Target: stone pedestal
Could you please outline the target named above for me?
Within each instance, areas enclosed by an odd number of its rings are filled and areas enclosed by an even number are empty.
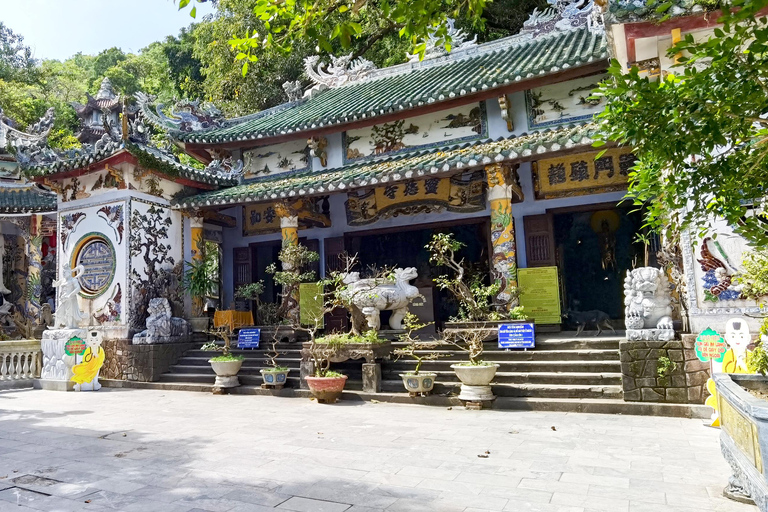
[[[78,337],[85,341],[87,336],[87,329],[55,329],[44,331],[41,343],[43,358],[41,377],[36,383],[36,387],[43,389],[65,391],[73,389],[74,384],[71,380],[73,375],[72,368],[77,363],[76,356],[67,356],[64,349],[67,341],[74,337]]]
[[[300,363],[300,389],[309,389],[305,379],[309,376],[309,377],[314,376],[315,370],[315,366],[313,361],[309,360],[302,360]]]
[[[661,329],[657,328],[651,329],[632,329],[628,328],[626,331],[626,338],[630,341],[669,341],[675,339],[675,333],[673,329]]]
[[[496,398],[492,391],[491,385],[481,386],[462,384],[460,390],[459,399],[468,402],[476,402],[491,401]]]
[[[377,363],[364,363],[362,366],[362,387],[364,392],[373,393],[377,393],[381,392],[381,364]]]

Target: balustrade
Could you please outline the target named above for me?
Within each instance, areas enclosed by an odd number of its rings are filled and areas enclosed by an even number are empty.
[[[40,341],[34,340],[13,340],[11,341],[0,341],[0,382],[32,379],[40,376],[41,362],[41,350]]]

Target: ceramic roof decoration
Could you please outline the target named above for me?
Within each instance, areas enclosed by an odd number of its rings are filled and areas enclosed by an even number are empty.
[[[468,41],[468,35],[463,30],[455,28],[455,20],[451,18],[446,19],[447,30],[447,34],[450,38],[451,49],[450,53],[455,55],[457,53],[473,47],[477,46],[477,36]],[[440,38],[436,36],[436,30],[432,30],[428,35],[427,40],[423,42],[426,46],[423,59],[429,59],[446,55],[449,53],[445,48],[445,44],[440,44]],[[414,54],[407,54],[409,62],[418,62],[420,59],[419,53]]]
[[[205,130],[222,126],[224,121],[224,117],[221,111],[212,104],[207,102],[201,103],[200,101],[182,100],[178,101],[170,108],[169,115],[163,114],[164,105],[159,103],[153,112],[150,106],[155,98],[142,92],[137,92],[135,96],[138,105],[142,112],[151,123],[162,129],[177,132],[188,132]]]
[[[55,193],[42,189],[34,183],[14,182],[8,182],[0,179],[0,214],[14,214],[33,213],[52,212],[57,209],[57,197]]]
[[[624,22],[654,20],[669,17],[676,17],[696,14],[716,9],[717,3],[704,4],[701,0],[613,0],[608,3],[606,14],[606,20],[610,22]]]
[[[218,144],[267,138],[324,128],[400,112],[434,103],[448,100],[581,66],[605,61],[609,58],[604,33],[583,27],[565,31],[557,29],[534,38],[526,35],[503,39],[468,49],[457,56],[448,56],[415,63],[409,63],[371,72],[366,79],[328,90],[298,103],[283,105],[252,115],[226,121],[218,128],[196,131],[168,130],[169,135],[180,142],[196,144]],[[142,106],[145,112],[152,111],[146,106]]]
[[[361,57],[354,59],[352,58],[353,54],[350,54],[338,57],[331,56],[331,63],[326,66],[326,64],[319,62],[321,56],[317,55],[306,57],[304,61],[306,74],[317,85],[333,88],[364,79],[364,78],[377,67],[370,61]]]
[[[125,151],[136,157],[141,166],[172,176],[210,185],[236,185],[239,181],[237,172],[233,173],[231,165],[224,167],[209,166],[205,169],[198,169],[181,163],[176,156],[164,149],[151,145],[148,140],[148,131],[140,117],[129,124],[129,133],[123,138],[120,128],[104,118],[104,134],[94,145],[84,144],[80,149],[71,149],[58,153],[47,146],[47,132],[34,138],[11,134],[9,143],[15,152],[15,157],[27,175],[35,177],[64,173],[73,170],[85,168]],[[46,123],[52,124],[52,116],[50,122],[44,118],[30,129],[30,131],[50,129]]]
[[[575,148],[590,148],[598,129],[594,123],[586,125],[561,127],[557,129],[494,141],[483,141],[451,145],[436,152],[432,149],[409,153],[390,158],[385,157],[373,162],[353,164],[323,172],[309,171],[287,177],[277,176],[273,179],[245,184],[234,187],[203,193],[177,200],[175,205],[180,208],[211,206],[223,206],[312,195],[322,195],[331,192],[372,186],[382,183],[402,181],[440,173],[444,173],[481,166],[496,162],[522,160],[549,152]]]

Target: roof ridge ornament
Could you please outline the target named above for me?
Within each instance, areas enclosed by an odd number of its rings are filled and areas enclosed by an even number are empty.
[[[423,41],[426,46],[424,54],[424,60],[444,56],[448,54],[454,54],[465,50],[477,46],[477,34],[473,39],[468,40],[469,35],[461,29],[455,28],[455,20],[452,18],[446,18],[447,34],[450,38],[451,50],[447,51],[444,44],[441,44],[442,38],[436,36],[439,27],[434,28],[429,32],[425,41]],[[413,54],[407,53],[408,62],[418,62],[421,60],[418,53]]]
[[[317,86],[324,86],[330,88],[335,88],[346,84],[364,79],[372,71],[376,69],[375,64],[367,59],[360,57],[353,59],[353,53],[339,57],[331,56],[331,63],[327,65],[324,63],[319,63],[320,55],[306,57],[304,61],[306,74],[310,77]]]
[[[156,97],[142,92],[136,92],[135,97],[141,111],[148,120],[159,128],[187,132],[199,131],[224,125],[226,120],[223,114],[216,106],[209,102],[202,102],[198,99],[193,101],[186,99],[179,100],[170,108],[169,115],[163,113],[164,104],[158,104],[153,112],[150,105]]]
[[[48,136],[52,129],[55,119],[55,113],[54,108],[49,108],[44,115],[38,121],[27,128],[28,133],[20,132],[16,130],[9,130],[6,135],[8,144],[13,148],[14,155],[16,159],[22,167],[32,165],[48,165],[56,163],[61,158],[48,146]]]
[[[102,81],[99,89],[95,98],[96,100],[100,100],[105,99],[109,100],[116,99],[117,95],[108,77],[105,76]]]
[[[242,181],[241,179],[244,173],[244,163],[241,159],[233,160],[232,156],[221,159],[214,159],[205,167],[204,171],[217,175],[221,178],[235,180],[239,183]]]
[[[536,7],[529,17],[523,24],[523,28],[519,34],[532,37],[556,31],[568,31],[587,26],[592,32],[604,32],[604,27],[601,7],[593,0],[546,0],[550,6],[541,11]]]

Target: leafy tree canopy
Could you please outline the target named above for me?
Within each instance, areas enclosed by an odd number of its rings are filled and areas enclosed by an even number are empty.
[[[689,34],[667,52],[669,57],[679,59],[671,72],[657,80],[641,76],[636,67],[626,72],[616,60],[610,66],[611,78],[602,84],[597,94],[605,96],[608,105],[600,117],[605,138],[635,148],[639,160],[630,178],[629,196],[637,203],[646,205],[648,226],[674,239],[685,228],[704,233],[719,218],[724,219],[752,244],[763,245],[768,244],[768,225],[762,212],[766,206],[768,179],[768,21],[757,14],[768,5],[768,0],[734,0],[719,20],[724,25],[716,30],[711,38],[699,41]]]

